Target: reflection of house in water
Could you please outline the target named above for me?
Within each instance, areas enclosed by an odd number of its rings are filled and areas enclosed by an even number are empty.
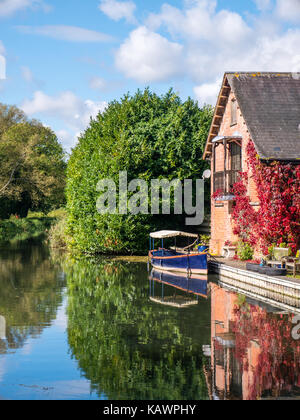
[[[0,340],[6,340],[6,321],[4,317],[2,316],[0,316]]]
[[[211,369],[206,369],[205,372],[211,399],[242,399],[246,400],[276,398],[284,397],[292,394],[294,398],[300,398],[300,345],[292,339],[291,331],[293,327],[292,322],[292,315],[272,306],[248,299],[244,296],[229,291],[216,285],[211,286]],[[206,345],[205,352],[209,355]]]
[[[199,296],[207,298],[207,276],[194,275],[190,276],[163,271],[156,270],[152,270],[149,278],[150,280],[150,300],[153,302],[169,306],[181,308],[197,305]],[[159,288],[155,287],[156,283],[160,284]]]

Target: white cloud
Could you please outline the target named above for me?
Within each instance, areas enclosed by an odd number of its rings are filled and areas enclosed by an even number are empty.
[[[5,55],[6,50],[5,49],[3,42],[0,40],[0,54]]]
[[[288,21],[298,23],[300,22],[300,0],[277,0],[276,11],[277,16],[281,19],[285,21]]]
[[[40,89],[44,84],[44,83],[36,78],[34,74],[28,66],[21,66],[21,75],[24,81],[28,83],[28,84],[35,85],[36,88]]]
[[[31,83],[34,81],[34,76],[32,72],[29,67],[25,66],[23,66],[22,65],[21,70],[22,77],[26,82]]]
[[[1,82],[6,79],[6,60],[5,55],[6,51],[4,45],[0,39],[0,80]],[[2,90],[3,86],[1,84],[0,86],[0,90]]]
[[[105,79],[98,77],[94,77],[90,80],[89,84],[90,88],[96,90],[103,90],[107,88],[107,81],[106,83]]]
[[[74,145],[76,141],[76,137],[87,128],[91,117],[95,118],[99,112],[101,112],[106,108],[107,104],[105,101],[97,102],[90,100],[83,100],[78,97],[71,91],[62,92],[56,96],[50,96],[41,91],[36,91],[31,100],[25,100],[21,106],[21,109],[29,116],[42,116],[48,118],[53,118],[56,120],[60,120],[67,127],[57,132],[59,136],[64,141],[64,145],[70,147]]]
[[[54,39],[67,41],[74,42],[108,42],[113,40],[113,37],[103,33],[95,31],[73,26],[59,25],[47,25],[45,26],[19,26],[16,28],[22,32],[22,33],[42,36],[46,36]]]
[[[68,153],[76,143],[79,136],[75,133],[74,132],[62,129],[63,130],[57,130],[56,133],[57,137],[59,141],[63,146],[64,150],[66,150]]]
[[[177,76],[183,73],[183,69],[181,65],[183,57],[183,46],[177,43],[171,42],[164,37],[147,29],[146,27],[142,26],[131,32],[129,38],[125,40],[116,54],[116,65],[127,77],[132,78],[140,82],[154,82],[167,80],[171,77]]]
[[[270,0],[254,0],[258,9],[258,10],[263,11],[269,10],[272,6],[272,1]]]
[[[183,8],[178,8],[166,3],[161,8],[160,13],[150,14],[146,20],[146,27],[153,33],[163,30],[168,43],[170,38],[179,43],[183,46],[180,60],[173,61],[173,73],[184,71],[185,76],[195,83],[194,93],[201,104],[206,102],[215,104],[218,91],[219,81],[225,71],[300,71],[300,28],[284,28],[281,21],[291,19],[292,15],[300,21],[300,0],[277,0],[276,9],[272,0],[256,0],[257,5],[263,13],[256,16],[248,16],[248,20],[238,13],[224,9],[217,9],[217,0],[185,0]],[[138,49],[132,42],[130,53],[134,58]],[[149,66],[151,67],[151,54],[147,54],[145,49],[145,60],[150,60]],[[143,67],[143,56],[140,52],[139,69]],[[285,4],[285,9],[281,8]]]
[[[210,104],[215,105],[217,96],[218,96],[221,87],[222,81],[222,79],[217,79],[215,82],[211,83],[205,83],[201,85],[194,87],[194,92],[195,96],[198,101],[200,106],[202,106],[206,104]]]
[[[45,3],[41,0],[0,0],[0,17],[8,17],[21,10],[23,10],[27,8],[31,8],[33,9],[37,8],[41,8],[46,12],[48,12],[51,8],[50,6]]]
[[[159,14],[150,14],[147,20],[147,25],[153,30],[157,29],[161,26],[167,28],[171,35],[176,36],[180,36],[191,41],[204,40],[216,43],[233,42],[239,42],[250,34],[250,28],[239,14],[227,10],[223,10],[216,12],[217,0],[197,0],[193,2],[187,2],[188,6],[183,10],[181,10],[168,4],[163,5]]]
[[[118,21],[124,18],[127,22],[132,23],[136,22],[134,15],[136,8],[135,2],[129,1],[104,0],[100,0],[99,9],[110,18],[113,20]]]

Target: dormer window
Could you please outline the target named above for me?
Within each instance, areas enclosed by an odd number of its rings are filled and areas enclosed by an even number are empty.
[[[231,125],[236,125],[237,123],[237,102],[235,99],[231,101]]]

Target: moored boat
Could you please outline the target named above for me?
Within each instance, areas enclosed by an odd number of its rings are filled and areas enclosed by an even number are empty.
[[[198,241],[198,235],[190,233],[174,231],[161,231],[159,232],[150,233],[150,245],[149,258],[152,265],[155,269],[173,272],[173,271],[182,273],[193,274],[201,274],[206,275],[208,274],[207,255],[207,251],[202,252],[198,251],[190,250],[195,247]],[[179,237],[184,237],[194,239],[193,243],[184,248],[178,248],[176,244],[176,239]],[[168,239],[173,237],[175,240],[175,246],[169,249],[164,247],[164,240]],[[155,249],[155,240],[161,240],[161,248]]]

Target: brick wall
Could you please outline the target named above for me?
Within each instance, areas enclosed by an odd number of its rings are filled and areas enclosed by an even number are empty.
[[[231,216],[232,202],[225,201],[217,202],[212,198],[211,207],[211,228],[212,234],[211,245],[211,249],[216,255],[221,255],[224,244],[227,240],[234,242],[239,239],[233,234],[233,228],[231,220]],[[249,176],[248,192],[251,202],[255,205],[258,201],[256,188],[247,164],[246,148],[250,140],[250,135],[239,107],[237,109],[237,124],[231,126],[231,102],[236,98],[231,91],[219,132],[219,136],[231,136],[237,132],[243,135],[242,148],[242,168],[243,172],[248,172]],[[216,168],[214,168],[213,159],[212,160],[212,172],[224,170],[224,149],[223,145],[219,145],[216,149]],[[227,169],[230,169],[230,163],[228,158],[227,161]],[[214,179],[212,175],[212,195],[213,191]]]

